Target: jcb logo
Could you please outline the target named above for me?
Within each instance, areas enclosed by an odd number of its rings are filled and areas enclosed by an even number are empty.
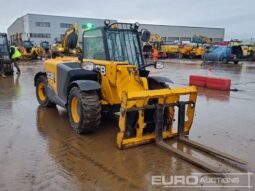
[[[99,72],[103,75],[106,75],[106,67],[102,65],[96,65],[96,69],[99,71],[101,71]]]

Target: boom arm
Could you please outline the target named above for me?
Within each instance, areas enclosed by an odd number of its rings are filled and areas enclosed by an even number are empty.
[[[65,31],[64,38],[62,43],[63,47],[65,50],[69,49],[68,44],[69,39],[71,34],[76,33],[78,36],[79,26],[77,22],[75,22],[73,26],[74,27],[69,28]],[[77,42],[76,47],[77,47],[79,42],[77,39]]]

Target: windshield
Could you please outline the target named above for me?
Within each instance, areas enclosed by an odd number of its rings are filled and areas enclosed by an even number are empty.
[[[3,53],[8,53],[8,45],[7,38],[2,36],[0,36],[0,52]]]
[[[140,51],[138,37],[137,39],[137,34],[131,31],[127,30],[110,30],[106,32],[107,40],[108,47],[109,51],[110,60],[117,61],[125,61],[129,63],[130,64],[137,65],[141,65],[143,64],[142,59],[142,55]]]

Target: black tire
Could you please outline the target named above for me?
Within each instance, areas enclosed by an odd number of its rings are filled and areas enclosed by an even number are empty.
[[[239,61],[234,61],[234,64],[238,64]]]
[[[38,60],[38,56],[36,52],[33,52],[32,59],[34,60]]]
[[[194,59],[195,57],[195,55],[191,54],[189,55],[189,59]]]
[[[1,66],[4,67],[4,74],[7,75],[13,75],[13,73],[14,71],[11,63],[6,63]]]
[[[46,76],[42,75],[40,76],[39,76],[36,82],[36,93],[37,99],[40,105],[46,107],[54,107],[56,104],[50,101],[46,92],[46,88],[48,84],[48,82]],[[45,99],[42,99],[42,96],[40,95],[40,91],[42,91],[45,97]],[[41,87],[42,86],[44,87]]]
[[[77,87],[73,87],[70,92],[69,94],[68,101],[68,113],[69,121],[74,130],[79,134],[86,133],[90,133],[94,131],[99,127],[101,119],[101,105],[99,101],[99,97],[96,91],[83,92]],[[78,100],[79,113],[78,111],[79,118],[79,121],[74,122],[76,121],[73,117],[72,110],[72,101],[75,97],[75,99],[77,98]]]
[[[227,58],[223,58],[222,61],[223,64],[227,64],[228,62]]]

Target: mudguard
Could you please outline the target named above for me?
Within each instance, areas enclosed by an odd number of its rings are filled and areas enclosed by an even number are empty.
[[[87,91],[96,90],[100,90],[101,88],[100,84],[96,81],[90,80],[78,80],[74,81],[69,85],[68,92],[72,87],[77,86],[79,87],[81,91]]]
[[[37,78],[38,80],[39,76],[44,75],[42,76],[46,76],[46,72],[39,72],[35,75],[34,80],[34,86],[36,86]]]

